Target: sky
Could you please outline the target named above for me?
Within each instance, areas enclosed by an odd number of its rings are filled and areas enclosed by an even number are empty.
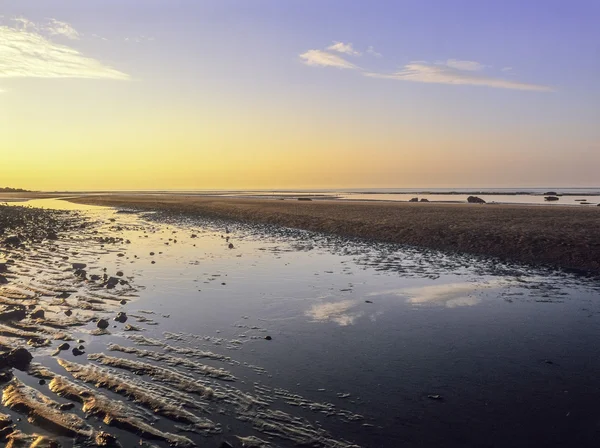
[[[233,189],[480,187],[600,187],[600,2],[596,0],[502,0],[83,0],[3,0],[0,6],[0,185],[42,190]]]

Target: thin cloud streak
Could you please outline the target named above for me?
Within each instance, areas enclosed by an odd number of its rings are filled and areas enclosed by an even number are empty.
[[[359,69],[361,68],[337,55],[321,50],[310,50],[300,55],[303,63],[310,66],[333,67],[344,69]]]
[[[555,90],[551,87],[537,84],[520,82],[496,77],[484,73],[485,69],[489,67],[479,62],[466,60],[450,59],[432,64],[425,61],[415,61],[405,65],[401,70],[393,73],[384,73],[367,71],[360,67],[337,55],[324,50],[313,49],[301,54],[300,57],[303,63],[310,66],[331,67],[360,71],[362,75],[371,78],[389,79],[401,81],[454,85],[466,85],[527,91],[550,92]],[[353,50],[352,45],[337,42],[326,49],[347,54]],[[379,55],[372,47],[368,47],[367,54]],[[506,72],[511,68],[506,67],[501,71]]]
[[[338,52],[352,56],[361,56],[361,52],[358,51],[353,48],[353,44],[351,43],[336,42],[330,46],[326,48],[329,50]]]
[[[545,92],[550,92],[555,91],[551,87],[537,84],[525,83],[493,77],[467,70],[461,70],[445,65],[418,63],[411,63],[404,66],[402,70],[391,74],[373,73],[365,73],[365,76],[376,78],[391,79],[401,81],[456,85],[467,85],[518,90],[523,90]]]
[[[130,80],[129,75],[106,65],[95,59],[84,56],[78,51],[70,47],[53,42],[37,32],[30,31],[31,26],[27,25],[20,29],[16,29],[5,26],[0,26],[0,78],[72,78]],[[65,32],[70,35],[68,28],[56,28],[57,33]]]

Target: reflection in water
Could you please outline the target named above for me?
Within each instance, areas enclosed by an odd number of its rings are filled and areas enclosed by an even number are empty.
[[[497,281],[482,283],[454,283],[419,287],[388,291],[381,293],[374,293],[370,295],[396,295],[407,299],[407,302],[416,305],[433,305],[444,306],[449,308],[478,305],[481,301],[480,293],[484,290],[492,288],[497,288],[501,286],[501,282]]]
[[[307,311],[306,315],[316,321],[331,321],[343,326],[352,325],[356,319],[363,316],[365,312],[359,311],[351,312],[352,309],[357,307],[359,302],[354,300],[344,300],[337,302],[329,302],[313,305],[310,310]]]

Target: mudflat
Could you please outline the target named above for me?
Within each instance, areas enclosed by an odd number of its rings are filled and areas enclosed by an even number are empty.
[[[276,225],[379,241],[396,243],[453,252],[461,252],[494,257],[504,260],[600,273],[600,208],[583,206],[538,206],[516,205],[333,201],[327,200],[300,201],[295,199],[277,200],[197,196],[175,194],[84,195],[71,201],[89,204],[193,214],[239,221]]]

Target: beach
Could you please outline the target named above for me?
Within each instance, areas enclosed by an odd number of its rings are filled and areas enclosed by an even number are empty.
[[[533,437],[545,446],[591,446],[597,439],[595,409],[600,393],[595,377],[585,374],[600,368],[600,361],[591,356],[598,338],[598,278],[456,251],[441,251],[364,236],[368,221],[389,220],[382,233],[425,215],[429,222],[463,214],[501,213],[495,206],[346,203],[312,201],[153,197],[83,197],[76,201],[112,203],[118,208],[79,204],[58,199],[39,199],[0,206],[0,385],[2,397],[0,442],[20,446],[74,446],[215,447],[349,448],[383,446],[527,446]],[[317,222],[319,231],[304,230],[309,222]]]
[[[446,251],[467,253],[530,264],[578,270],[596,274],[600,273],[600,208],[583,206],[544,206],[480,204],[405,203],[395,202],[348,202],[323,200],[301,201],[292,199],[276,200],[227,198],[161,194],[163,195],[138,194],[134,195],[96,195],[70,199],[75,202],[147,210],[165,210],[173,213],[194,214],[240,221],[282,226],[338,235]]]

